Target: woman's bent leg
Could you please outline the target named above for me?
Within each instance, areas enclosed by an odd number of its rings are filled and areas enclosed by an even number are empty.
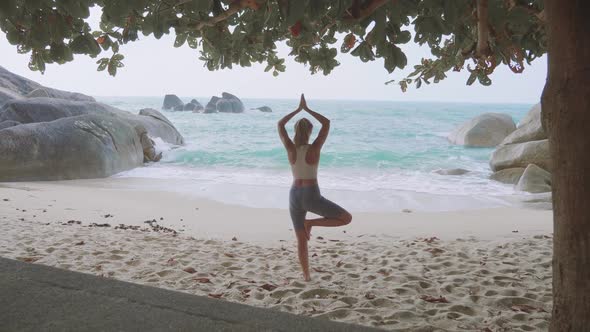
[[[315,226],[326,227],[335,227],[347,225],[351,222],[352,216],[349,212],[335,203],[321,196],[309,202],[306,208],[310,211],[323,217],[324,218],[310,219],[305,220],[304,225],[307,233],[310,234],[311,228]]]

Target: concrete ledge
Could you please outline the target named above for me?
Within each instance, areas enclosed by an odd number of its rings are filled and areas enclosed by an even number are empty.
[[[0,259],[0,330],[7,331],[376,331],[376,329],[295,315],[274,310],[253,307],[240,304],[130,283],[34,264],[30,264],[4,258]]]

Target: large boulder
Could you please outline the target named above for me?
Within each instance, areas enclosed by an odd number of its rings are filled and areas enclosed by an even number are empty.
[[[171,109],[177,109],[179,106],[181,109],[181,111],[184,104],[181,99],[177,96],[172,94],[167,94],[169,95],[165,95],[163,103],[162,109],[166,110]]]
[[[154,109],[141,109],[138,116],[124,111],[123,116],[131,123],[135,126],[140,125],[146,128],[149,136],[153,138],[158,137],[168,143],[176,145],[184,145],[184,138],[170,121],[160,112]]]
[[[190,102],[183,106],[183,111],[191,111],[195,112],[203,108],[200,104],[198,105],[191,102]]]
[[[491,147],[496,146],[502,142],[504,138],[516,129],[515,123],[510,115],[497,113],[485,113],[474,118],[466,122],[459,126],[448,136],[448,140],[453,144],[462,145],[473,147]]]
[[[96,101],[93,97],[78,93],[71,92],[45,87],[40,84],[11,72],[0,66],[0,107],[9,100],[14,99],[18,99],[28,97],[44,97],[84,101]]]
[[[34,89],[34,90],[26,94],[25,98],[32,98],[41,97],[61,99],[71,100],[78,101],[83,101],[94,102],[95,100],[94,98],[80,93],[64,91],[45,87]]]
[[[22,97],[21,95],[16,92],[10,90],[6,88],[0,86],[0,107],[6,103],[7,101],[15,99],[21,99]]]
[[[214,96],[212,97],[206,106],[203,113],[214,113],[218,112],[231,113],[240,113],[244,112],[245,107],[239,98],[233,95],[223,91],[221,98]]]
[[[11,127],[16,126],[21,124],[20,122],[11,120],[7,120],[5,121],[1,121],[0,124],[0,130],[2,129]]]
[[[218,112],[225,113],[233,113],[233,105],[231,101],[225,99],[221,99],[217,101],[216,106]]]
[[[520,178],[516,186],[516,190],[525,191],[533,193],[551,192],[551,174],[543,169],[533,164],[529,164],[526,168],[524,172]]]
[[[489,178],[493,180],[507,184],[516,184],[519,180],[523,173],[524,173],[525,169],[524,167],[517,167],[513,168],[508,168],[492,173]]]
[[[541,108],[541,103],[538,103],[534,105],[518,124],[518,127],[521,127],[538,118],[540,118],[541,114],[542,106]]]
[[[217,109],[217,103],[221,98],[214,96],[213,95],[210,100],[205,107],[204,112],[205,113],[214,113],[218,112]]]
[[[101,115],[85,115],[68,117],[49,122],[24,124],[0,130],[0,181],[61,180],[66,179],[97,178],[106,177],[142,165],[144,156],[142,146],[136,130],[126,122],[117,117],[103,114]]]
[[[119,110],[105,104],[95,102],[75,101],[62,99],[44,98],[28,98],[24,99],[9,100],[0,110],[0,121],[13,120],[23,123],[46,122],[55,120],[60,118],[88,114],[115,114]]]
[[[230,103],[232,112],[235,113],[243,113],[245,108],[241,100],[237,97],[236,96],[226,92],[222,92],[222,100],[224,100]]]
[[[551,163],[548,139],[540,140],[500,146],[493,152],[490,161],[490,166],[493,171],[498,171],[504,169],[518,167],[526,167],[530,164],[534,164],[546,170],[551,171]]]
[[[0,110],[0,122],[10,120],[25,123],[50,122],[62,118],[83,115],[106,115],[119,117],[133,127],[140,125],[145,127],[150,137],[159,137],[170,144],[180,145],[184,143],[183,137],[170,122],[159,112],[155,110],[141,110],[139,116],[102,103],[48,98],[28,98],[30,99],[12,100],[6,103]]]
[[[518,128],[504,139],[501,144],[503,145],[510,144],[520,143],[529,141],[542,140],[547,138],[547,135],[544,130],[542,126],[541,117],[541,109],[540,104],[536,104],[527,114],[519,124]]]

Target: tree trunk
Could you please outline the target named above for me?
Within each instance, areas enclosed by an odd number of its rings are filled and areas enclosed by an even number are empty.
[[[542,98],[543,123],[548,132],[553,166],[554,251],[553,256],[553,307],[550,331],[590,331],[590,325],[590,4],[585,0],[545,0],[545,6],[548,22],[548,75]]]

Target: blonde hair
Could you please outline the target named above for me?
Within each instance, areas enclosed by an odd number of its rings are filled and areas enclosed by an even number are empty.
[[[295,128],[294,143],[296,147],[298,147],[307,144],[311,135],[313,126],[309,120],[305,118],[300,118],[295,124]]]

